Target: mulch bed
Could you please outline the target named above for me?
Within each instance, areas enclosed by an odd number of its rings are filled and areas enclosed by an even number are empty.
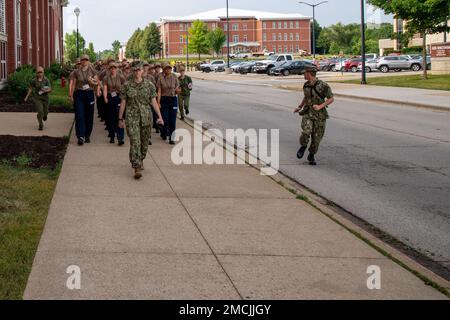
[[[36,110],[33,103],[29,103],[21,102],[23,103],[18,103],[12,98],[4,91],[0,91],[0,112],[36,112]],[[73,110],[65,106],[60,106],[50,105],[49,110],[50,113],[73,113]]]
[[[18,165],[17,158],[25,155],[31,159],[28,167],[37,169],[42,168],[48,168],[55,169],[59,163],[59,162],[63,160],[68,142],[68,138],[38,137],[20,137],[5,135],[0,135],[0,161],[7,161],[14,165]]]

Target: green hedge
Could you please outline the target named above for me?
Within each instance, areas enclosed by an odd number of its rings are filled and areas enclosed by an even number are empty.
[[[30,83],[32,79],[36,76],[34,66],[25,65],[20,67],[13,73],[8,77],[6,89],[9,94],[17,101],[22,101],[26,94]]]

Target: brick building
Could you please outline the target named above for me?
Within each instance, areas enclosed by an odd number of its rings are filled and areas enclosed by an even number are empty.
[[[40,65],[46,67],[55,62],[62,62],[63,52],[63,8],[68,4],[68,0],[0,0],[0,83],[4,82],[8,74],[12,73],[18,67],[25,64]]]
[[[285,14],[235,9],[229,9],[230,43],[230,53],[245,52],[261,52],[265,50],[277,53],[296,53],[303,50],[311,53],[311,22],[312,18],[304,16],[300,14]],[[191,27],[193,22],[197,20],[203,21],[207,25],[209,30],[217,28],[220,28],[227,33],[227,27],[226,8],[194,14],[189,16],[181,17],[165,17],[161,18],[160,30],[162,37],[164,57],[173,57],[185,55],[186,49],[186,40],[187,30]],[[226,44],[222,50],[226,54]]]

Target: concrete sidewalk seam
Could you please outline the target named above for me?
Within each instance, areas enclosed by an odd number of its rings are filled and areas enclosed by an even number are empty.
[[[222,271],[230,282],[236,293],[237,293],[241,300],[245,300],[243,296],[239,291],[235,284],[221,262],[217,255],[214,251],[211,245],[208,241],[195,220],[190,213],[188,209],[174,189],[164,172],[161,169],[151,154],[149,154],[158,169],[172,190],[181,205],[199,233],[203,239],[220,267]]]
[[[405,254],[376,237],[341,215],[337,212],[334,212],[332,208],[326,208],[333,213],[328,213],[323,210],[323,204],[314,200],[305,201],[319,212],[324,215],[334,222],[343,227],[346,231],[367,244],[381,254],[415,276],[428,285],[432,285],[433,288],[450,298],[450,282],[414,260]],[[282,180],[285,179],[300,187],[302,191],[301,195],[305,190],[312,195],[323,198],[322,196],[315,194],[304,186],[293,180],[280,170],[278,174],[284,178],[278,179],[272,176],[268,177],[293,194],[299,196],[298,192],[299,188],[291,189],[286,186]],[[252,168],[260,171],[265,164],[259,159],[257,160],[264,165],[256,165],[249,164],[247,158],[242,159]],[[213,141],[225,149],[230,143],[224,139],[224,141],[218,141],[218,138]],[[196,130],[192,123],[194,120],[188,117],[186,123]],[[235,157],[239,157],[236,149],[233,149]],[[202,127],[202,134],[209,128]],[[245,154],[249,155],[248,151],[244,149],[239,149],[245,151]]]

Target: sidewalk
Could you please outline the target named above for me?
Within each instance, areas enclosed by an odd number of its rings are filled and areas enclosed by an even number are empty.
[[[295,199],[291,193],[249,166],[174,166],[170,158],[171,148],[156,136],[147,161],[143,180],[134,182],[128,160],[128,149],[109,145],[101,126],[97,123],[92,144],[81,148],[76,146],[74,137],[69,147],[24,297],[30,299],[445,299],[443,295],[376,251],[303,201]],[[367,268],[372,265],[380,266],[382,274],[382,290],[367,290]],[[71,264],[81,268],[81,290],[66,289],[67,269]],[[185,123],[178,125],[192,131]]]
[[[38,122],[36,117],[36,113],[3,112],[2,112],[0,115],[0,135],[27,136],[39,136],[62,137],[66,136],[72,125],[74,120],[74,114],[52,113],[48,114],[48,120],[44,126],[44,131],[38,131]]]
[[[319,78],[329,82],[335,95],[339,97],[366,100],[429,108],[439,110],[450,111],[450,91],[409,88],[376,86],[351,84],[336,82],[345,79],[355,79],[355,74],[346,75],[338,80],[340,73],[320,73]],[[297,76],[281,77],[269,77],[265,75],[243,75],[235,74],[229,75],[218,73],[205,73],[195,72],[188,74],[196,79],[214,81],[230,81],[246,83],[265,84],[278,88],[289,90],[298,91],[302,90],[304,81],[302,77]]]

